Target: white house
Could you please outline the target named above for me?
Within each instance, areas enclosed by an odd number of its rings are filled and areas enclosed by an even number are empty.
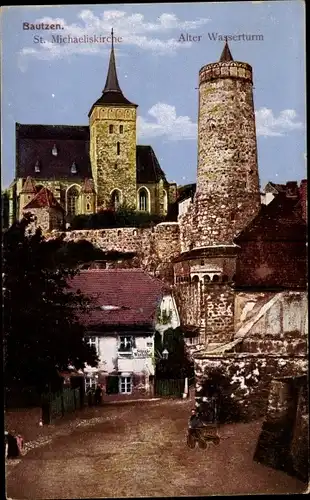
[[[118,398],[151,396],[153,393],[154,361],[154,335],[157,328],[161,332],[170,327],[175,328],[179,325],[179,319],[175,302],[169,291],[162,282],[140,269],[91,269],[82,271],[71,282],[71,287],[76,291],[80,290],[84,294],[91,298],[91,305],[88,312],[80,317],[85,326],[88,342],[96,348],[99,359],[97,368],[87,367],[84,372],[86,389],[102,384],[104,398]]]

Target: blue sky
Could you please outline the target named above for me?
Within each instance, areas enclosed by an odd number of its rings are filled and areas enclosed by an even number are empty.
[[[263,35],[263,40],[229,42],[234,60],[247,62],[252,65],[254,74],[254,99],[256,114],[260,179],[262,188],[270,180],[281,183],[306,178],[305,99],[305,39],[304,2],[296,0],[290,1],[257,2],[112,5],[89,5],[46,7],[3,7],[1,20],[2,48],[2,186],[6,188],[14,178],[15,166],[15,122],[30,124],[46,124],[87,125],[90,107],[100,96],[105,83],[110,48],[109,44],[52,44],[52,35],[72,36],[95,35],[107,36],[113,26],[115,35],[123,39],[115,48],[119,81],[125,97],[138,105],[138,144],[151,144],[168,179],[181,184],[196,182],[197,156],[198,74],[202,65],[218,61],[224,42],[210,40],[210,33]],[[65,28],[60,31],[39,31],[23,30],[23,22],[36,23],[59,23]],[[180,34],[201,35],[200,42],[179,42]],[[34,43],[34,35],[43,37],[45,44]]]

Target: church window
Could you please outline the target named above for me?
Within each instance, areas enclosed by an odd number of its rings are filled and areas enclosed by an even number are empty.
[[[120,142],[117,142],[117,155],[121,154],[120,153]]]
[[[40,172],[40,163],[38,159],[35,164],[35,172],[38,173]]]
[[[167,191],[165,190],[163,191],[164,199],[164,212],[166,213],[168,210],[168,198]]]
[[[120,134],[123,134],[123,125],[120,125],[119,130]]]
[[[219,276],[218,275],[214,275],[212,281],[215,282],[219,282]]]
[[[113,124],[109,125],[109,133],[112,134],[113,132],[113,125],[111,125]]]
[[[139,210],[142,211],[148,211],[148,194],[146,190],[145,189],[141,189],[139,192]]]
[[[90,205],[91,204],[87,203],[86,208],[88,210],[90,210]]]
[[[57,156],[58,155],[58,151],[56,145],[57,144],[54,144],[52,150],[52,152],[51,150],[53,156]]]
[[[77,214],[78,210],[79,192],[77,188],[78,187],[72,186],[67,192],[67,211],[69,216],[74,216]]]
[[[205,282],[210,282],[210,276],[209,275],[205,275],[204,278],[204,282],[207,283]]]
[[[77,167],[75,162],[73,162],[71,168],[71,172],[72,174],[76,174],[77,172]]]
[[[196,274],[194,277],[193,275],[192,282],[194,283],[198,283],[199,282],[199,278]]]
[[[111,197],[111,201],[112,207],[116,210],[118,209],[121,203],[121,192],[118,190],[116,189],[112,192]]]

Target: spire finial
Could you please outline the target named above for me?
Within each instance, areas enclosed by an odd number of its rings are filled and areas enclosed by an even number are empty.
[[[221,55],[219,62],[226,62],[233,61],[233,58],[228,45],[227,37],[225,37],[225,43],[224,48]]]
[[[108,72],[105,86],[103,92],[117,92],[122,93],[121,89],[120,88],[117,76],[115,60],[114,47],[113,36],[114,32],[112,27],[111,32],[111,39],[112,37],[111,47],[110,58]]]

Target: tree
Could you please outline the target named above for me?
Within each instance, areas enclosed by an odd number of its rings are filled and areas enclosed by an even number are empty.
[[[55,258],[56,243],[46,242],[39,228],[34,234],[27,234],[28,227],[32,220],[31,215],[26,215],[22,221],[14,223],[3,235],[3,320],[5,367],[5,387],[18,387],[35,386],[39,391],[57,379],[60,371],[69,369],[70,365],[77,369],[83,369],[85,365],[96,366],[98,361],[94,348],[89,346],[84,338],[85,330],[79,320],[79,313],[85,310],[89,301],[84,295],[71,293],[67,282],[79,271],[68,267],[67,262],[61,263],[61,259]]]
[[[164,331],[163,337],[156,331],[155,338],[156,373],[157,378],[170,378],[175,379],[189,377],[193,376],[193,365],[188,356],[184,339],[184,335],[180,327],[176,328],[177,329],[170,328]],[[165,349],[168,351],[168,358],[164,360],[162,354]]]

